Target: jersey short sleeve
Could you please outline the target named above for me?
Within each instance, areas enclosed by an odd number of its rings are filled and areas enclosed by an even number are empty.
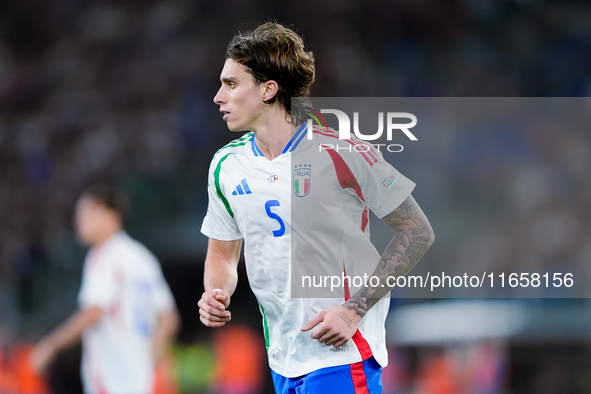
[[[91,250],[87,256],[84,266],[84,270],[81,288],[78,295],[78,304],[81,309],[87,309],[93,307],[99,307],[106,311],[113,303],[116,291],[115,277],[111,263],[106,255],[99,250]]]
[[[221,153],[215,157],[210,166],[208,178],[208,209],[201,228],[201,232],[208,237],[224,241],[229,241],[244,238],[238,226],[228,201],[223,192],[223,176],[224,164],[231,154],[222,155]]]
[[[384,159],[382,153],[372,147],[368,152],[357,152],[353,150],[350,152],[341,153],[344,160],[353,173],[359,184],[363,193],[364,198],[368,206],[376,215],[380,219],[387,215],[397,208],[411,193],[415,186],[415,183],[411,181],[399,172],[390,164]]]

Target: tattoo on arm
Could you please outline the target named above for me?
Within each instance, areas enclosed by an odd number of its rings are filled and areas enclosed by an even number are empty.
[[[413,197],[409,196],[398,208],[382,219],[386,223],[395,230],[396,234],[384,252],[373,275],[381,279],[377,287],[365,287],[349,299],[343,306],[348,309],[353,310],[362,318],[369,309],[394,287],[388,285],[387,277],[397,277],[406,275],[424,254],[433,242],[434,236],[430,224]]]
[[[340,316],[344,322],[348,325],[349,328],[351,328],[353,324],[353,322],[349,317],[344,311],[340,311],[342,312],[339,312],[338,316]]]

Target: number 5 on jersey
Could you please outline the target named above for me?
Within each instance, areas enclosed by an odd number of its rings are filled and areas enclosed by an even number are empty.
[[[283,220],[275,213],[271,212],[271,207],[280,206],[280,203],[276,200],[268,200],[265,204],[265,209],[267,214],[270,218],[275,220],[279,223],[280,227],[278,230],[273,230],[272,232],[275,237],[279,237],[285,234],[285,226]]]

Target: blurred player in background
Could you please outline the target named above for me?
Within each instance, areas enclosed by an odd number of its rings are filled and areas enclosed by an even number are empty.
[[[293,31],[279,24],[267,23],[250,32],[238,35],[230,42],[221,74],[221,87],[214,99],[231,131],[250,130],[245,135],[220,149],[213,158],[209,174],[209,207],[201,230],[209,239],[204,278],[205,290],[199,303],[201,320],[207,327],[221,327],[231,320],[231,313],[227,310],[237,283],[237,268],[243,238],[249,282],[260,305],[269,360],[277,393],[381,393],[381,368],[387,364],[384,324],[389,305],[387,276],[406,275],[435,239],[427,219],[411,195],[414,184],[391,167],[377,151],[371,163],[359,153],[347,155],[325,151],[322,157],[329,169],[313,173],[324,181],[316,183],[336,197],[323,205],[335,211],[318,218],[326,232],[342,233],[341,223],[356,224],[351,231],[363,240],[362,246],[380,261],[374,274],[380,278],[380,286],[363,288],[352,296],[347,295],[348,286],[342,299],[291,298],[290,268],[292,248],[291,208],[291,170],[296,150],[306,149],[304,112],[291,110],[290,97],[307,97],[315,76],[314,59],[311,52],[306,52],[301,38]],[[381,258],[370,242],[366,232],[368,207],[397,232]],[[333,246],[320,236],[315,245],[306,245],[303,249],[320,247],[331,251],[335,264],[344,264],[349,256],[339,254],[344,249],[340,239]],[[317,194],[293,186],[296,197],[316,198]],[[334,142],[335,135],[323,135],[314,129],[314,144],[326,139]],[[305,332],[319,326],[311,335]],[[311,207],[320,201],[310,200]]]
[[[85,393],[136,394],[153,393],[155,365],[163,355],[167,344],[177,332],[180,322],[174,299],[162,274],[158,261],[153,254],[127,234],[122,227],[126,206],[125,198],[119,191],[108,185],[92,185],[82,194],[76,205],[75,227],[80,240],[91,247],[84,263],[83,279],[78,298],[79,310],[67,321],[37,344],[31,357],[31,362],[37,373],[43,373],[54,358],[60,351],[82,338],[83,352],[81,372]]]

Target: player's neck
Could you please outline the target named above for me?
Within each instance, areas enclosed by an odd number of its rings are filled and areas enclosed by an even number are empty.
[[[92,246],[96,248],[100,247],[110,240],[114,235],[122,230],[123,229],[119,226],[114,226],[114,227],[107,229],[97,236]]]
[[[266,158],[270,160],[273,160],[281,154],[291,138],[292,134],[291,125],[285,118],[285,112],[280,116],[275,116],[270,118],[254,131],[256,138],[257,146]]]

